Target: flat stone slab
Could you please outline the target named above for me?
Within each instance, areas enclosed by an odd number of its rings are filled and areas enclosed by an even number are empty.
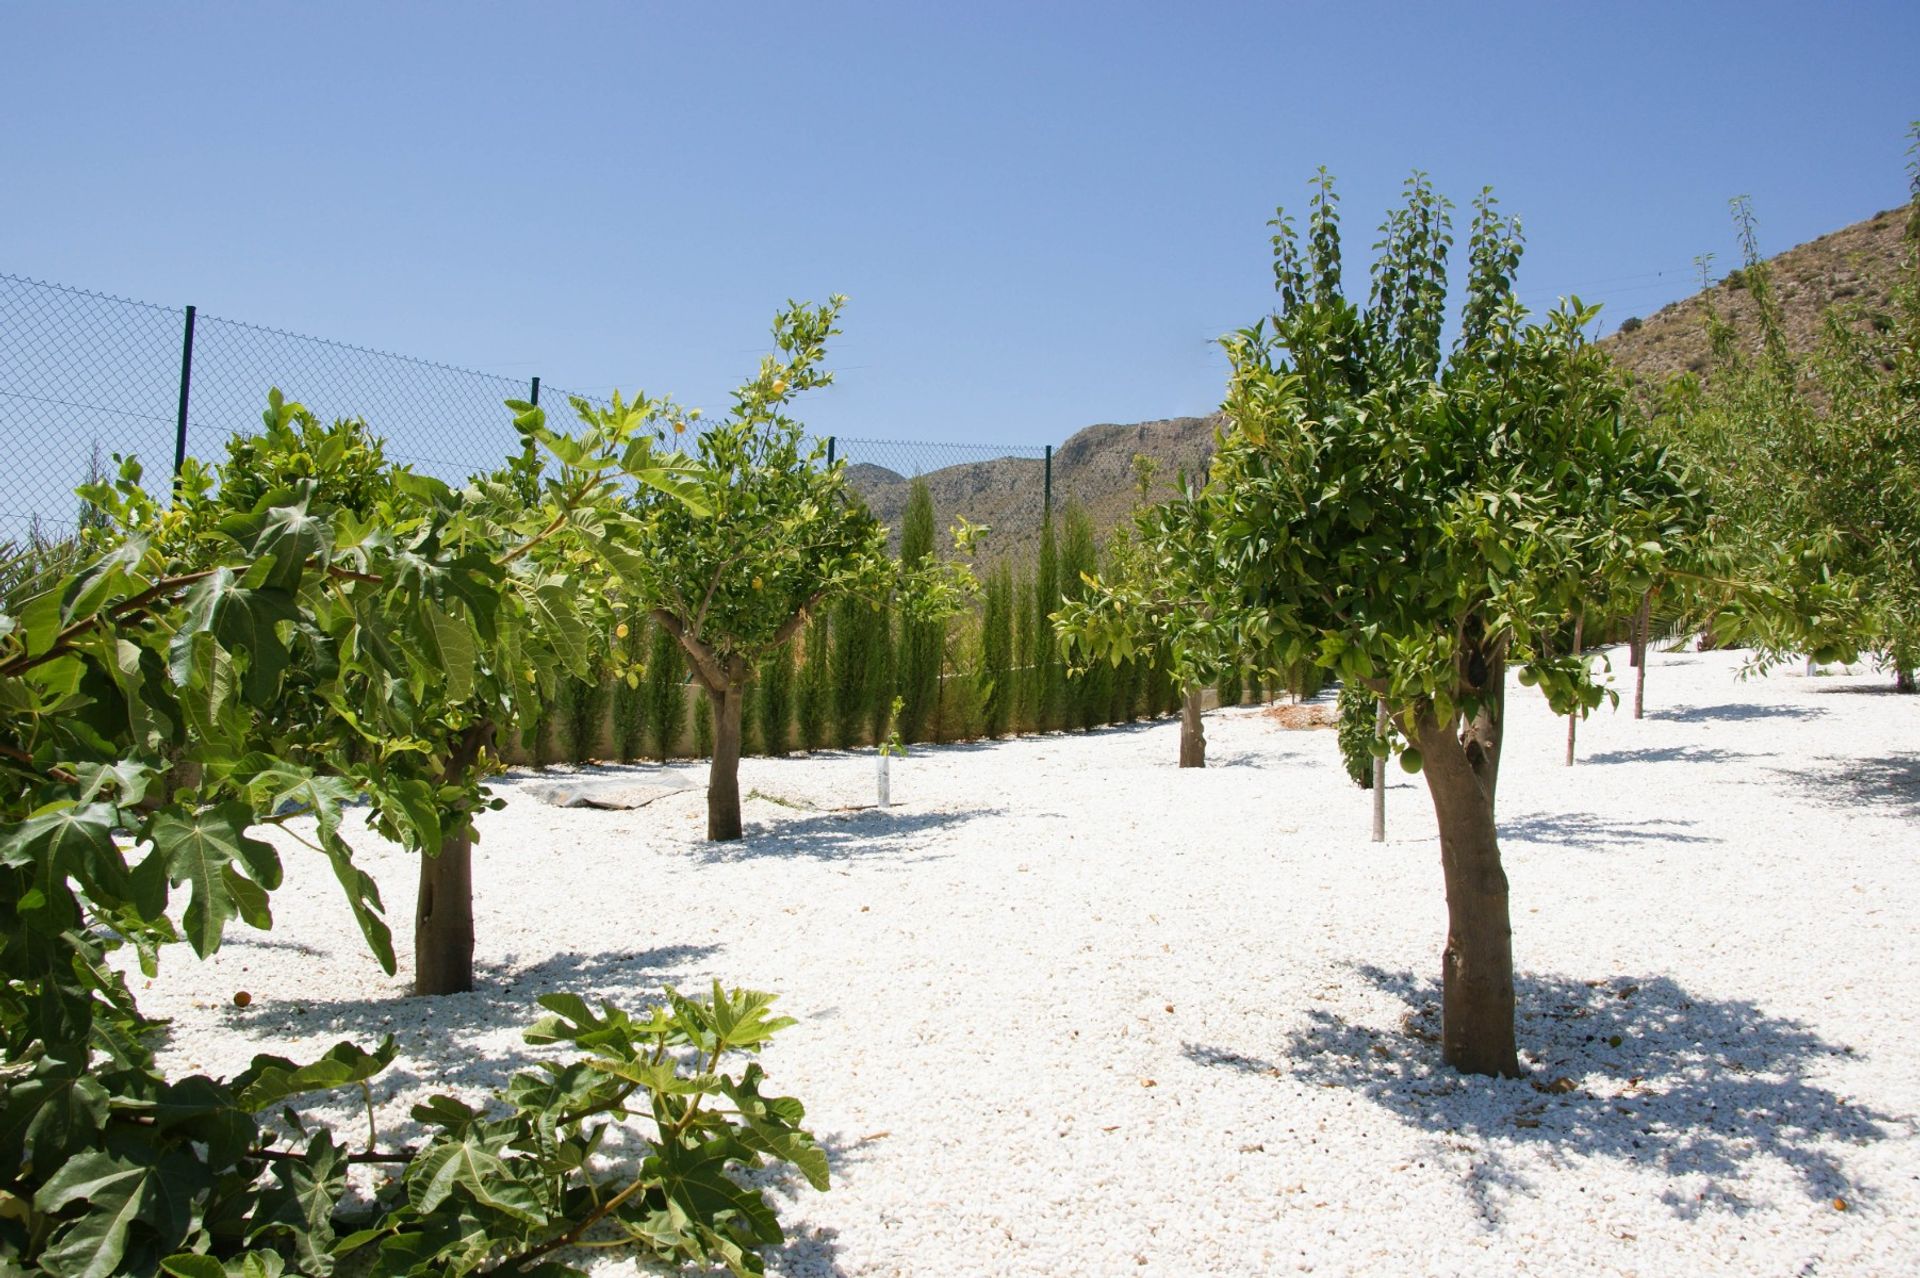
[[[684,792],[693,787],[681,784],[640,783],[625,781],[602,781],[584,780],[530,788],[532,796],[543,802],[556,807],[614,810],[629,810],[643,807],[667,796]]]

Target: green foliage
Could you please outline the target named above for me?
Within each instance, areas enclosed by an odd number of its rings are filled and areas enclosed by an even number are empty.
[[[566,735],[568,761],[577,763],[590,761],[598,750],[609,706],[608,666],[597,658],[590,665],[586,677],[572,677],[565,681],[561,706]]]
[[[1337,742],[1347,774],[1362,789],[1372,789],[1378,699],[1371,691],[1357,683],[1342,685],[1337,702],[1338,714]]]
[[[768,655],[762,663],[757,682],[759,696],[758,707],[759,736],[762,753],[779,758],[789,752],[793,717],[794,657],[790,649],[781,649]]]
[[[1012,621],[1015,672],[1009,719],[1011,731],[1017,732],[1038,731],[1041,692],[1038,665],[1047,636],[1035,623],[1038,612],[1035,599],[1036,585],[1034,578],[1023,572],[1015,579],[1011,604],[1016,615]]]
[[[644,622],[619,622],[616,633],[618,659],[615,666],[612,693],[613,738],[617,755],[624,763],[640,759],[646,751],[647,705],[643,680],[646,646]]]
[[[816,615],[807,625],[804,646],[804,659],[799,679],[796,718],[801,748],[811,752],[820,748],[827,742],[831,718],[833,690],[829,628],[826,617]]]
[[[652,628],[643,682],[647,726],[655,758],[663,762],[671,757],[687,731],[686,669],[679,644],[665,627],[656,625]]]
[[[1227,667],[1221,675],[1216,684],[1220,705],[1224,707],[1237,707],[1244,701],[1246,693],[1243,668],[1235,664]]]
[[[867,721],[864,726],[868,741],[879,743],[885,740],[896,716],[892,705],[898,694],[898,649],[895,639],[894,611],[890,606],[882,605],[869,614],[868,665],[864,678]]]
[[[785,413],[789,400],[802,391],[831,383],[831,375],[818,368],[842,300],[818,308],[794,306],[779,314],[773,330],[778,355],[764,358],[757,374],[736,390],[729,418],[700,432],[697,440],[699,513],[663,492],[643,489],[636,498],[634,536],[614,568],[682,645],[695,680],[710,691],[738,690],[751,679],[753,668],[797,633],[809,612],[841,594],[882,592],[889,583],[882,531],[859,504],[848,499],[842,463],[824,464],[824,444],[808,445],[800,424]],[[667,401],[642,401],[646,418],[683,429],[694,419]]]
[[[1705,476],[1721,573],[1758,589],[1694,593],[1717,641],[1754,644],[1762,665],[1802,651],[1820,660],[1846,660],[1865,652],[1904,672],[1920,666],[1920,434],[1920,124],[1915,124],[1910,179],[1913,197],[1891,312],[1876,324],[1855,305],[1836,305],[1826,314],[1818,347],[1806,353],[1790,350],[1770,267],[1758,252],[1751,209],[1743,198],[1734,203],[1744,262],[1740,275],[1751,300],[1756,333],[1743,338],[1703,294],[1713,361],[1708,381],[1676,378],[1665,390],[1653,426]]]
[[[713,709],[710,696],[698,694],[695,698],[692,713],[695,757],[700,758],[710,758],[714,755],[715,733]]]
[[[901,702],[898,731],[908,744],[924,739],[938,701],[946,626],[945,616],[926,618],[903,617],[900,624],[897,685]],[[923,479],[914,479],[903,521],[900,560],[903,573],[917,573],[925,570],[934,556],[935,514],[929,489]]]
[[[1637,317],[1628,317],[1619,324],[1617,332],[1622,335],[1634,333],[1643,327],[1643,321]]]
[[[875,684],[876,642],[884,627],[884,616],[873,601],[844,596],[832,608],[830,668],[832,692],[832,719],[835,743],[844,750],[857,745],[870,720]]]
[[[1106,575],[1061,610],[1057,623],[1062,640],[1076,662],[1115,664],[1140,658],[1165,672],[1156,711],[1177,707],[1183,689],[1219,685],[1223,704],[1239,703],[1242,660],[1264,633],[1259,614],[1243,605],[1239,580],[1223,568],[1232,549],[1215,520],[1213,507],[1190,489],[1158,505],[1136,511],[1131,533],[1117,544]]]
[[[1031,704],[1032,726],[1037,731],[1050,731],[1062,726],[1065,709],[1065,667],[1054,637],[1052,616],[1063,603],[1058,545],[1052,513],[1048,511],[1043,522],[1036,569],[1028,612],[1030,668],[1033,687]]]
[[[374,1276],[467,1273],[483,1263],[530,1261],[603,1221],[649,1256],[759,1270],[758,1248],[780,1237],[765,1201],[722,1175],[774,1157],[825,1185],[825,1159],[800,1129],[797,1102],[759,1096],[759,1069],[720,1074],[724,1054],[755,1049],[778,1027],[762,995],[717,993],[711,1005],[677,997],[643,1022],[560,998],[538,1041],[575,1041],[589,1059],[516,1077],[500,1118],[436,1097],[415,1113],[432,1134],[417,1150],[349,1154],[335,1134],[290,1120],[298,1139],[286,1148],[260,1115],[308,1092],[364,1087],[394,1056],[391,1039],[371,1051],[344,1042],[308,1064],[264,1055],[232,1080],[159,1075],[150,1046],[162,1027],[141,1015],[115,951],[127,948],[148,976],[175,941],[211,955],[235,921],[268,929],[282,853],[255,832],[273,826],[330,866],[373,952],[391,973],[395,959],[379,892],[341,836],[344,804],[367,795],[376,829],[413,849],[434,854],[487,802],[484,723],[510,726],[533,713],[541,684],[592,659],[566,541],[619,534],[612,496],[624,481],[661,479],[624,422],[601,418],[579,436],[555,436],[522,410],[522,427],[560,463],[527,501],[528,470],[483,478],[462,492],[392,467],[364,486],[332,484],[377,451],[358,427],[321,432],[275,394],[265,444],[238,451],[262,475],[295,473],[248,496],[244,475],[196,471],[171,509],[146,494],[137,462],[85,494],[108,518],[97,552],[48,572],[0,571],[0,954],[0,1043],[7,1086],[0,1098],[0,1269],[58,1274],[329,1274],[338,1255],[371,1254]],[[344,1237],[347,1165],[362,1160],[400,1167],[400,1182]],[[614,1124],[645,1114],[647,1155],[628,1182],[588,1170]],[[339,447],[313,464],[280,456],[323,435]]]
[[[1085,597],[1098,569],[1097,552],[1090,515],[1077,501],[1070,500],[1065,506],[1058,572],[1061,608],[1069,608]],[[1110,668],[1098,662],[1082,667],[1069,667],[1064,675],[1064,726],[1090,730],[1104,721],[1111,694]]]
[[[980,663],[977,677],[982,713],[981,733],[990,738],[997,738],[1007,733],[1014,702],[1014,583],[1011,565],[1004,560],[990,572],[986,582],[980,646]]]
[[[1233,370],[1226,407],[1234,425],[1217,455],[1209,495],[1230,534],[1219,570],[1248,585],[1286,662],[1309,658],[1441,722],[1477,713],[1499,690],[1491,675],[1502,661],[1524,661],[1558,712],[1594,706],[1603,695],[1584,663],[1543,655],[1536,645],[1596,590],[1643,588],[1688,539],[1696,498],[1651,439],[1623,421],[1620,385],[1581,332],[1594,313],[1576,304],[1530,326],[1510,293],[1519,235],[1481,196],[1470,251],[1473,264],[1459,342],[1442,370],[1438,335],[1444,296],[1445,204],[1418,175],[1408,183],[1407,206],[1390,214],[1366,312],[1336,295],[1314,298],[1226,341]]]

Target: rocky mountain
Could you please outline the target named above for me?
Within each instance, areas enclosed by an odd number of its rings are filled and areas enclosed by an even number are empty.
[[[1136,423],[1091,425],[1073,435],[1053,454],[1053,497],[1056,514],[1072,499],[1085,507],[1101,532],[1120,523],[1142,499],[1136,456],[1151,459],[1146,500],[1157,500],[1173,493],[1181,473],[1203,478],[1222,419],[1216,415]],[[1017,563],[1028,562],[1039,541],[1045,498],[1045,462],[1040,458],[1008,457],[924,471],[941,530],[961,517],[992,528],[983,544],[980,559],[989,563],[1011,554]],[[913,476],[849,459],[848,480],[897,537]]]

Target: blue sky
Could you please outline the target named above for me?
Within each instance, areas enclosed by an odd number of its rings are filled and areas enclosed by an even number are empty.
[[[810,427],[841,436],[1043,444],[1089,424],[1207,412],[1219,401],[1224,363],[1212,340],[1270,305],[1266,220],[1277,202],[1299,205],[1316,164],[1341,178],[1350,275],[1403,177],[1420,166],[1463,208],[1484,182],[1527,227],[1522,296],[1543,306],[1568,290],[1606,304],[1606,328],[1692,291],[1695,254],[1734,255],[1727,197],[1750,192],[1770,252],[1903,202],[1905,124],[1920,113],[1920,5],[826,4],[0,4],[0,270],[582,389],[641,388],[716,408],[765,347],[770,314],[786,298],[851,297],[831,360],[841,380],[803,405]]]

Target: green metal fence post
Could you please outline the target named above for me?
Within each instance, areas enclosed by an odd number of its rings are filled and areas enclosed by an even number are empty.
[[[185,309],[179,388],[178,392],[176,434],[173,478],[177,490],[186,455],[189,409],[196,314],[196,306],[188,305]]]
[[[1051,512],[1053,484],[1052,475],[1052,463],[1053,449],[1051,444],[1045,446],[1044,461],[1044,494],[1043,501],[1044,513],[1049,516]]]
[[[529,402],[536,407],[539,405],[541,380],[540,376],[534,376],[531,380]]]
[[[830,435],[827,439],[826,462],[829,468],[834,464],[836,444],[836,437]]]

